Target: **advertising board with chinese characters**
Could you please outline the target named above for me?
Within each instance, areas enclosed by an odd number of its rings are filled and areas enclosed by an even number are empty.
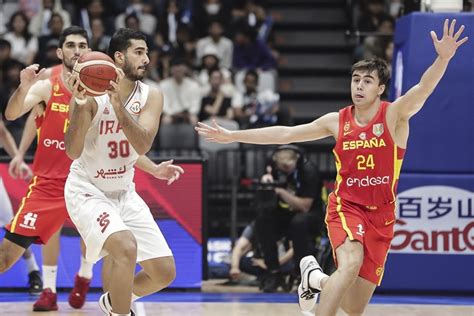
[[[402,174],[400,181],[396,222],[394,236],[382,283],[383,289],[418,290],[449,291],[474,291],[474,282],[466,282],[474,279],[474,175],[441,175],[419,174]]]

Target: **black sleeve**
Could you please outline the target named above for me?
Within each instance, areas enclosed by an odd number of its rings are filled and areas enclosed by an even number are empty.
[[[309,197],[314,199],[312,209],[321,209],[322,205],[321,196],[322,182],[319,173],[317,169],[313,164],[308,161],[303,165],[302,172],[300,172],[300,186],[297,193],[297,196],[302,197]]]

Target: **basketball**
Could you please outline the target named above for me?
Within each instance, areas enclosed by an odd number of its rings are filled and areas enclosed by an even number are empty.
[[[78,73],[81,87],[86,90],[86,94],[90,96],[99,96],[105,94],[107,90],[111,88],[110,82],[111,80],[115,81],[117,77],[116,68],[112,59],[107,55],[101,52],[93,51],[84,54],[78,59],[73,69],[74,72]]]

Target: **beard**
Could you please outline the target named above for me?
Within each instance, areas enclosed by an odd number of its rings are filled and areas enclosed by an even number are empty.
[[[137,69],[134,69],[131,64],[131,63],[128,62],[127,58],[125,58],[125,62],[123,67],[122,69],[124,73],[126,78],[132,81],[136,81],[141,80],[144,78],[144,75],[138,74]]]

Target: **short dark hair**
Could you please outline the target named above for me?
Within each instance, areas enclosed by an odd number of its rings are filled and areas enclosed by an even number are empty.
[[[255,78],[257,83],[258,83],[259,79],[259,75],[258,75],[257,71],[256,71],[252,69],[248,70],[247,70],[246,74],[245,72],[244,81],[246,77],[251,76]]]
[[[130,40],[134,39],[137,40],[142,40],[146,42],[146,37],[144,33],[127,28],[122,28],[114,33],[110,41],[108,50],[108,54],[114,61],[114,55],[116,51],[122,52],[126,51],[131,45]]]
[[[351,77],[355,71],[365,71],[369,73],[376,71],[379,79],[379,85],[386,85],[390,78],[390,71],[387,63],[384,59],[377,58],[362,60],[356,63],[352,66],[351,73]]]
[[[6,48],[11,49],[11,43],[8,41],[2,38],[0,38],[0,49],[2,49]]]
[[[88,35],[86,30],[81,27],[73,25],[64,29],[61,33],[59,37],[59,48],[63,48],[62,47],[65,42],[67,36],[72,35],[78,35],[83,37],[86,39],[88,46],[89,44],[89,40]]]

